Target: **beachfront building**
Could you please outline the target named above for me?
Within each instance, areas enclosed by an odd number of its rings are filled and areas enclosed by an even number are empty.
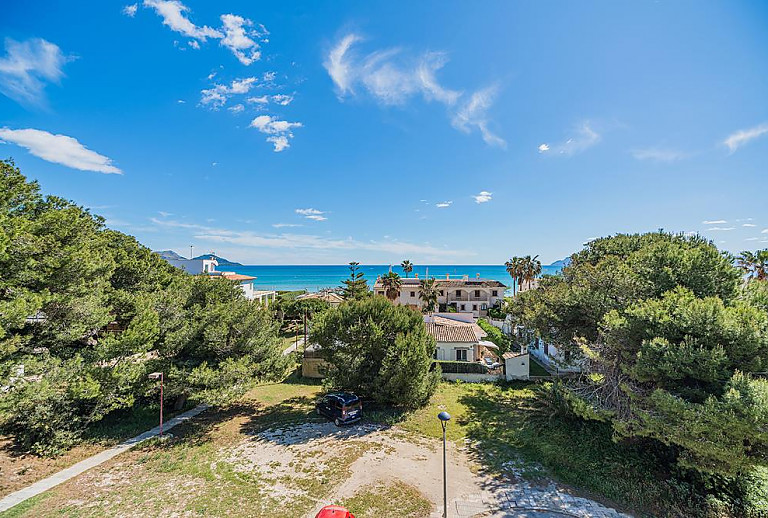
[[[471,313],[474,318],[486,317],[489,308],[502,304],[506,286],[499,281],[478,278],[471,279],[466,275],[456,279],[447,274],[444,278],[435,278],[435,284],[438,294],[438,304],[441,311],[450,311],[449,306],[454,311],[461,313]],[[419,297],[420,289],[420,280],[417,276],[413,278],[401,278],[401,286],[399,295],[395,303],[421,309],[424,304]],[[375,294],[385,296],[385,289],[379,276],[373,288]]]
[[[192,259],[163,257],[168,263],[193,275],[202,274],[209,274],[215,272],[218,265],[218,263],[215,258],[196,259]]]
[[[244,296],[249,300],[255,300],[267,306],[276,299],[277,295],[276,291],[272,290],[257,290],[254,286],[253,281],[257,278],[252,276],[244,275],[233,272],[214,272],[208,274],[213,276],[222,278],[236,282],[239,287],[243,292]]]

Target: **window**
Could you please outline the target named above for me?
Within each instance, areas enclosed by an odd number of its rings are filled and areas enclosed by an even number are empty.
[[[461,296],[461,290],[456,290],[456,296]]]
[[[467,350],[465,349],[456,349],[456,361],[467,361]]]
[[[411,291],[410,294],[411,297],[415,297],[415,292],[413,291]]]
[[[480,290],[475,290],[475,297],[480,297]]]
[[[487,304],[483,303],[482,305],[481,303],[481,310],[485,310],[484,311],[488,309],[488,308]]]
[[[466,307],[463,303],[461,306],[461,310],[463,311],[467,308]]]
[[[473,311],[477,311],[477,305],[475,304],[474,303],[472,307]]]
[[[382,291],[378,291],[378,295],[382,295],[383,297],[384,293],[383,291]]]
[[[440,296],[444,296],[444,291],[442,290],[440,290],[439,293]]]
[[[498,290],[492,290],[492,296],[496,297],[497,295],[498,297]]]

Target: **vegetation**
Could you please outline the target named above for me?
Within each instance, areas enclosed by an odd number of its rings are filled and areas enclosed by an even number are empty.
[[[384,292],[387,299],[394,302],[399,297],[402,284],[402,280],[398,274],[391,271],[381,277],[382,286],[384,287]]]
[[[342,295],[345,300],[356,300],[364,298],[371,294],[363,272],[359,268],[359,262],[354,261],[349,263],[350,277],[342,282]]]
[[[737,259],[737,264],[746,274],[749,278],[753,278],[757,280],[768,280],[768,249],[764,249],[755,252],[747,251],[742,252]]]
[[[513,296],[527,283],[529,289],[534,279],[540,275],[542,271],[542,267],[541,263],[538,259],[538,255],[532,257],[530,255],[523,257],[514,257],[505,262],[505,266],[508,273],[513,279]]]
[[[487,339],[499,347],[499,356],[507,352],[511,349],[512,343],[511,339],[504,334],[501,330],[483,319],[478,319],[477,323],[481,328],[481,329],[487,333]]]
[[[345,508],[354,510],[355,518],[401,517],[408,518],[425,518],[430,516],[432,509],[432,502],[419,492],[417,488],[399,481],[388,484],[381,482],[363,488],[350,498],[345,499],[342,504]]]
[[[663,452],[662,458],[683,478],[740,484],[768,462],[768,380],[756,375],[768,368],[768,314],[760,304],[762,289],[742,285],[740,271],[734,267],[732,258],[704,239],[660,232],[640,235],[624,235],[594,240],[573,257],[561,276],[545,279],[540,290],[523,293],[513,304],[515,315],[521,323],[561,348],[586,355],[588,376],[561,388],[561,395],[573,416],[606,424],[618,441],[644,443],[652,451]]]
[[[325,312],[315,320],[311,334],[311,340],[319,345],[321,353],[329,365],[325,382],[331,387],[354,391],[363,396],[370,397],[380,403],[406,407],[418,407],[427,402],[434,391],[440,375],[439,370],[431,370],[432,360],[436,346],[434,339],[427,333],[421,314],[403,306],[395,306],[382,297],[371,297],[365,300],[349,302]]]
[[[406,275],[407,279],[409,275],[413,270],[413,265],[409,260],[405,260],[401,263],[401,267]]]
[[[42,454],[57,453],[81,440],[83,433],[110,413],[156,399],[156,385],[147,379],[148,372],[163,371],[166,376],[166,397],[181,407],[188,396],[216,403],[243,393],[256,381],[283,375],[286,360],[281,356],[276,323],[268,311],[246,300],[233,282],[201,276],[192,277],[174,268],[130,236],[104,228],[104,219],[56,196],[42,196],[37,182],[29,182],[12,162],[0,160],[0,304],[0,431],[11,435],[19,448]]]
[[[420,280],[419,287],[419,298],[423,304],[423,311],[429,313],[434,312],[438,305],[438,290],[437,290],[434,277]]]

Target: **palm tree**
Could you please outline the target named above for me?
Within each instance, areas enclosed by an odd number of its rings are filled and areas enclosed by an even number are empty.
[[[753,278],[759,280],[764,280],[768,279],[768,249],[765,249],[754,252],[746,251],[742,252],[737,259],[738,266],[746,273],[748,278]]]
[[[413,271],[413,264],[408,260],[404,260],[401,264],[401,266],[406,275],[406,278],[408,278],[408,274]]]
[[[523,280],[527,282],[528,288],[530,289],[532,281],[539,275],[541,274],[542,268],[541,262],[538,259],[538,254],[532,258],[529,254],[523,260]]]
[[[394,302],[399,296],[402,283],[400,276],[394,272],[390,272],[380,278],[385,291],[385,295],[390,301]]]
[[[419,298],[424,302],[424,312],[432,313],[437,305],[438,293],[435,284],[435,278],[433,277],[428,279],[422,279],[420,282],[420,287]]]
[[[513,281],[513,296],[515,295],[518,287],[522,278],[522,268],[523,262],[522,258],[515,256],[505,262],[506,272],[512,277]]]

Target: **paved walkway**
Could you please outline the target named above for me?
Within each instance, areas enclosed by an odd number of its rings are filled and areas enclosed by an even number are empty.
[[[137,444],[159,435],[159,426],[158,426],[98,454],[83,460],[63,470],[37,482],[25,488],[10,494],[0,500],[0,513],[5,511],[28,499],[44,492],[79,475],[84,472],[105,462],[126,451]],[[207,405],[199,405],[193,409],[177,416],[164,423],[163,428],[164,432],[192,418],[207,409]]]
[[[564,518],[632,518],[631,515],[625,514],[586,498],[576,497],[559,490],[554,483],[546,487],[534,487],[526,483],[506,484],[476,494],[468,495],[450,501],[448,510],[449,518]],[[432,514],[433,518],[442,517],[442,509]]]

